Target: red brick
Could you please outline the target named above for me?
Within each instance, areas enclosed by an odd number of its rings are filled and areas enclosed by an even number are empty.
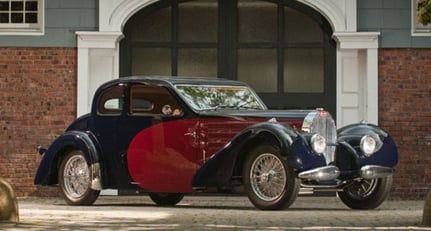
[[[52,194],[53,190],[34,186],[33,179],[41,157],[35,152],[38,144],[47,145],[53,140],[54,136],[62,133],[68,124],[75,119],[76,107],[76,89],[77,69],[76,64],[77,52],[76,48],[0,48],[0,138],[3,149],[0,153],[0,176],[10,181],[18,196],[24,196],[36,194],[41,195]],[[61,110],[55,109],[56,105],[62,105]],[[41,189],[43,192],[34,192]]]
[[[393,189],[390,195],[394,198],[409,199],[423,199],[431,187],[431,177],[430,173],[431,165],[431,89],[431,49],[379,49],[379,124],[391,134],[396,142],[399,150],[399,163],[395,171]]]

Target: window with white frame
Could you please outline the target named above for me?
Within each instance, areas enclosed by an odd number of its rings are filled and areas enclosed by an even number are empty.
[[[412,34],[421,36],[419,35],[431,36],[431,18],[427,18],[431,15],[431,0],[411,0],[412,20],[411,18],[412,30]]]
[[[0,34],[26,34],[24,33],[33,34],[39,34],[43,33],[43,15],[44,5],[43,7],[44,0],[0,0]]]

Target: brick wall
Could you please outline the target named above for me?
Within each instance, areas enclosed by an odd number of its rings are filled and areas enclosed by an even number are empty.
[[[11,182],[18,196],[26,196],[34,193],[36,188],[33,184],[35,172],[40,161],[40,157],[35,151],[38,144],[48,145],[56,135],[61,134],[71,121],[75,118],[76,106],[76,63],[77,55],[76,48],[0,48],[0,176]],[[51,190],[37,190],[37,194],[50,193]]]
[[[394,138],[399,150],[399,163],[396,169],[393,188],[391,195],[393,198],[414,199],[420,199],[424,198],[431,187],[431,49],[379,49],[379,124],[389,132]]]

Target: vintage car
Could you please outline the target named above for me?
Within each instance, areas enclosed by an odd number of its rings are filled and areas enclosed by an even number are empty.
[[[263,210],[275,210],[289,207],[295,200],[300,188],[311,188],[316,191],[321,190],[337,192],[341,200],[352,209],[374,209],[387,198],[391,187],[393,170],[398,160],[397,148],[389,134],[377,126],[363,122],[337,129],[331,114],[322,109],[310,110],[268,110],[262,101],[248,85],[242,82],[212,78],[199,78],[135,76],[115,79],[100,86],[94,96],[91,112],[78,118],[47,148],[39,147],[39,152],[43,157],[35,177],[35,185],[59,185],[66,202],[71,205],[91,205],[98,197],[102,189],[142,190],[158,205],[171,206],[180,202],[185,194],[200,192],[235,193],[245,193],[254,206]]]

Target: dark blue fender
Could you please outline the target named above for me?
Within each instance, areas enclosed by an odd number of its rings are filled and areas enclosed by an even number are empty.
[[[246,156],[251,150],[257,144],[268,139],[276,140],[280,148],[282,156],[285,156],[289,166],[297,170],[307,170],[319,166],[325,165],[325,161],[323,157],[314,153],[309,146],[307,140],[303,137],[294,129],[287,124],[271,122],[263,122],[248,127],[236,136],[224,147],[220,150],[199,169],[194,176],[192,183],[193,188],[208,187],[213,187],[228,186],[236,167],[241,168]]]
[[[395,143],[389,134],[382,129],[373,124],[359,123],[358,124],[354,124],[341,128],[337,131],[338,135],[338,142],[339,144],[336,150],[336,164],[340,169],[341,171],[346,170],[354,171],[365,165],[378,165],[392,168],[395,167],[398,162],[398,151]],[[371,135],[378,136],[382,142],[382,146],[377,152],[370,156],[366,156],[360,149],[360,139],[366,135]]]
[[[46,151],[42,159],[36,174],[34,182],[37,185],[52,185],[57,183],[58,159],[63,155],[65,150],[77,149],[83,152],[88,163],[92,165],[100,163],[99,150],[96,140],[92,134],[80,131],[68,131],[56,139]]]

